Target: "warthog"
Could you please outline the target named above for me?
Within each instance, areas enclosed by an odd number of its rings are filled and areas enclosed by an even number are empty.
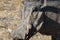
[[[60,31],[59,33],[60,27],[60,19],[59,21],[60,17],[60,13],[59,15],[60,11],[59,13],[60,9],[59,7],[60,7],[59,3],[60,5],[60,1],[56,0],[51,1],[49,0],[50,1],[44,0],[24,0],[24,7],[22,11],[22,21],[20,25],[16,30],[12,30],[8,28],[8,29],[11,34],[13,38],[20,39],[25,39],[26,37],[26,40],[29,40],[30,37],[37,32],[40,32],[41,34],[48,35],[52,35],[54,37],[56,34],[57,36],[60,35]],[[55,38],[53,38],[57,40],[58,39],[59,40],[59,37]],[[42,27],[41,28],[41,26],[42,26]]]

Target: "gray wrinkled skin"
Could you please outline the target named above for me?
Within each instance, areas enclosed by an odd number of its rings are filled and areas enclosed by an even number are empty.
[[[25,29],[27,28],[22,27],[16,30],[13,30],[11,34],[11,35],[13,38],[24,39],[25,37],[26,30]]]
[[[40,17],[41,16],[42,12],[40,13],[39,12],[35,12],[35,13],[31,14],[32,10],[37,6],[37,7],[39,6],[42,5],[41,9],[43,7],[46,6],[46,0],[45,0],[45,3],[44,4],[41,4],[41,0],[24,0],[24,6],[22,10],[22,20],[21,23],[16,30],[13,30],[10,32],[11,33],[11,35],[13,38],[25,39],[25,37],[28,33],[30,28],[31,29],[31,24],[33,24],[35,28]],[[43,22],[41,22],[41,25],[39,25],[39,27],[36,29],[39,30],[39,28],[41,27],[42,24],[43,24]],[[36,15],[38,15],[36,16]],[[45,4],[45,5],[44,5]],[[32,17],[32,18],[31,18]],[[37,17],[37,18],[36,17]]]
[[[29,29],[31,28],[30,19],[31,13],[33,8],[39,5],[40,5],[40,0],[35,0],[27,1],[29,0],[24,0],[24,6],[22,10],[22,19],[21,23],[17,29],[12,31],[11,34],[12,37],[14,38],[25,39],[25,35],[28,34]]]
[[[17,28],[16,30],[12,31],[12,33],[11,33],[13,38],[20,38],[20,39],[25,39],[25,35],[28,34],[30,28],[32,27],[28,25],[32,25],[30,23],[32,23],[34,25],[34,28],[37,25],[37,22],[38,21],[40,16],[41,16],[42,12],[39,13],[39,12],[35,12],[35,13],[31,14],[32,10],[34,9],[34,7],[41,5],[41,1],[38,0],[26,0],[24,1],[24,6],[22,11],[22,22],[21,25],[19,26],[19,28]],[[51,4],[51,2],[49,3],[47,2],[47,5],[49,5],[49,6],[55,6],[58,4],[55,5],[56,2],[54,1],[54,3],[52,2],[53,4]],[[53,18],[54,20],[54,21],[56,16],[55,16],[56,14],[53,15],[53,17],[52,17],[52,15],[50,17],[48,13],[47,15],[50,19]],[[39,25],[40,27],[37,28],[38,31],[38,28],[40,28],[43,23],[43,22],[41,22],[41,25]],[[30,19],[30,16],[32,15],[32,18]],[[46,4],[43,6],[42,7],[46,6]],[[59,4],[60,4],[60,1]],[[38,15],[36,16],[36,15]],[[36,18],[36,17],[38,17]],[[51,4],[51,5],[50,4]],[[60,7],[60,6],[59,6]],[[52,14],[52,13],[51,13]]]
[[[33,24],[35,28],[37,24],[39,18],[39,19],[42,13],[42,12],[40,13],[39,12],[35,12],[35,13],[31,14],[32,10],[37,6],[37,7],[41,5],[43,5],[42,7],[46,6],[46,5],[41,4],[41,0],[24,0],[24,6],[22,10],[22,20],[21,23],[16,30],[12,30],[11,35],[13,38],[25,39],[25,36],[28,34],[30,28],[31,29],[31,24]],[[43,24],[43,22],[41,22],[41,25],[37,28],[38,31],[42,24]],[[46,4],[46,0],[45,0],[45,3],[44,4]],[[36,16],[36,15],[38,15]],[[36,18],[37,17],[37,18]]]

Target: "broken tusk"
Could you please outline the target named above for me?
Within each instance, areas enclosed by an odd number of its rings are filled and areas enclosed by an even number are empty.
[[[11,34],[12,30],[9,28],[8,29],[8,30]]]

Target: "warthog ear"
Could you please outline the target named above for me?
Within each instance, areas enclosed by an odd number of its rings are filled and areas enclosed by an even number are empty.
[[[46,6],[47,6],[47,0],[44,0],[43,5],[40,7],[42,8]]]

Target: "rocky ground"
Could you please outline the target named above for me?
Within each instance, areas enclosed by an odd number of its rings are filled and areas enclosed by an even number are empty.
[[[21,10],[23,6],[22,2],[23,4],[23,1],[21,0],[0,0],[0,40],[13,40],[9,33],[7,29],[3,28],[4,27],[8,27],[12,29],[16,29],[18,26],[19,25],[20,25],[21,20],[20,22],[21,18]],[[51,40],[51,36],[42,35],[39,33],[38,33],[32,37],[31,38],[30,40]]]

